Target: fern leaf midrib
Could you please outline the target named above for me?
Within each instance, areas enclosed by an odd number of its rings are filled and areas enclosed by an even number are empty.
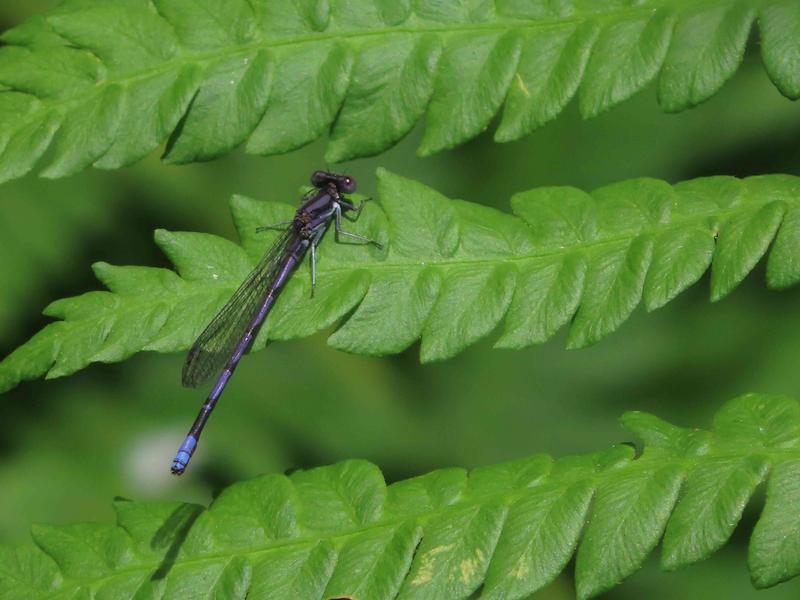
[[[737,207],[693,215],[646,228],[637,232],[630,232],[538,253],[515,256],[493,256],[489,258],[460,259],[450,258],[426,258],[423,265],[419,260],[390,260],[365,263],[361,262],[342,263],[325,267],[324,255],[317,261],[318,277],[333,276],[340,276],[358,271],[375,272],[395,270],[421,270],[432,266],[448,268],[475,267],[491,267],[537,261],[553,257],[588,251],[593,248],[599,248],[623,242],[631,242],[643,236],[656,236],[663,231],[685,224],[699,222],[716,217],[721,219],[725,219],[742,212],[752,211],[782,200],[769,200],[763,203],[743,203]],[[238,288],[238,283],[227,282],[220,284],[202,280],[183,280],[184,285],[190,288],[184,293],[180,290],[168,290],[160,300],[168,311],[172,311],[180,303],[198,299],[208,298],[210,286],[218,293],[227,288],[232,293]],[[135,314],[144,308],[152,309],[152,294],[118,296],[124,305],[121,310],[116,306],[105,313],[118,316],[122,312]],[[96,327],[97,315],[89,318],[60,321],[73,327],[84,324],[91,328]],[[158,332],[154,338],[158,339]]]
[[[717,452],[687,457],[681,457],[657,455],[645,456],[611,467],[599,472],[572,474],[568,472],[538,478],[534,485],[508,491],[474,497],[466,496],[450,504],[422,513],[395,516],[387,519],[380,519],[370,524],[329,533],[323,532],[315,536],[275,539],[268,541],[269,546],[240,547],[229,550],[177,558],[173,565],[195,565],[207,562],[213,563],[236,556],[256,556],[285,548],[308,546],[327,540],[339,548],[344,540],[368,531],[395,529],[407,523],[414,523],[424,526],[426,522],[443,516],[447,513],[456,510],[478,509],[491,503],[509,507],[523,497],[540,488],[545,489],[549,486],[560,486],[565,494],[569,487],[579,483],[589,483],[595,492],[605,481],[628,469],[637,469],[650,473],[648,477],[669,468],[681,469],[684,474],[684,485],[686,472],[708,460],[736,459],[742,460],[755,456],[763,457],[769,464],[792,459],[800,459],[800,449],[795,448],[783,449],[753,447],[737,452]],[[106,577],[64,578],[72,587],[79,588],[87,585],[96,586],[126,573],[151,572],[164,565],[161,557],[151,561],[141,562],[131,566],[115,569]]]
[[[633,7],[597,14],[569,16],[532,20],[510,20],[501,22],[460,24],[441,26],[424,26],[413,28],[407,26],[387,27],[365,31],[339,31],[308,34],[278,39],[268,39],[250,43],[228,46],[221,50],[190,54],[179,53],[175,58],[150,68],[126,74],[125,76],[103,79],[72,96],[55,99],[39,97],[23,90],[14,90],[34,96],[42,103],[33,111],[21,123],[41,120],[41,115],[50,111],[63,112],[64,108],[84,104],[114,84],[125,88],[139,81],[198,65],[205,69],[216,62],[264,50],[311,43],[322,43],[332,40],[355,40],[404,33],[421,36],[430,33],[449,34],[493,31],[502,32],[526,29],[545,29],[562,26],[568,23],[581,23],[591,19],[612,21],[643,14],[653,13],[682,3],[665,0],[658,6]],[[726,4],[728,0],[706,0],[702,4],[714,5]],[[90,50],[83,48],[99,60]]]
[[[423,265],[418,261],[385,260],[367,263],[359,262],[342,263],[324,268],[322,260],[318,263],[318,273],[351,272],[355,270],[375,270],[388,269],[425,268],[432,265],[460,267],[519,263],[540,260],[545,258],[604,247],[622,242],[633,241],[638,238],[648,236],[655,236],[670,229],[693,223],[698,223],[711,218],[727,219],[740,213],[754,211],[774,203],[785,203],[785,201],[772,199],[761,203],[754,202],[744,203],[736,207],[692,215],[636,230],[631,230],[585,242],[580,242],[566,246],[549,248],[543,247],[541,252],[507,256],[497,255],[487,258],[448,258],[426,257]],[[714,233],[714,229],[709,226],[709,234]],[[796,205],[800,206],[800,197]]]

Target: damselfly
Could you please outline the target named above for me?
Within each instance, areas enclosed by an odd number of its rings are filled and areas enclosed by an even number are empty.
[[[342,237],[381,247],[378,242],[357,234],[344,231],[341,226],[342,216],[349,213],[354,222],[360,214],[365,202],[357,205],[345,196],[356,191],[356,181],[351,177],[316,170],[311,177],[312,189],[304,196],[302,204],[291,221],[260,228],[258,230],[277,229],[284,231],[230,299],[200,335],[189,351],[182,372],[183,386],[195,387],[217,374],[217,379],[172,464],[171,473],[179,475],[183,473],[195,450],[202,430],[238,363],[251,344],[259,329],[291,275],[309,250],[311,259],[311,278],[312,296],[316,283],[316,249],[330,225],[334,223],[337,242]]]

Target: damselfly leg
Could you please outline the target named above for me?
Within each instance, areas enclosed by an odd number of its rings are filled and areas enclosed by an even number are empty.
[[[336,206],[334,209],[335,215],[334,224],[335,222],[335,228],[336,240],[340,242],[340,237],[345,237],[357,240],[365,244],[371,244],[379,249],[383,248],[382,244],[377,241],[361,235],[345,231],[341,228],[341,224],[342,212],[340,207]],[[355,210],[358,211],[363,207],[363,201],[360,206]]]
[[[371,197],[367,197],[360,202],[357,206],[351,203],[351,205],[346,207],[350,212],[342,214],[345,218],[351,222],[357,222],[366,203],[374,199]]]
[[[381,250],[383,245],[376,241],[361,235],[342,230],[341,225],[341,220],[342,216],[349,219],[346,214],[343,215],[340,205],[333,208],[336,239],[337,242],[342,243],[338,236],[348,237],[359,241],[365,244],[371,244],[375,246]],[[311,240],[310,249],[311,285],[311,297],[314,297],[316,285],[316,250],[326,230],[322,228],[315,232]],[[351,203],[347,204],[341,201],[347,209],[355,213],[355,218],[351,220],[355,222],[358,218],[365,203],[372,198],[367,198],[357,206]]]

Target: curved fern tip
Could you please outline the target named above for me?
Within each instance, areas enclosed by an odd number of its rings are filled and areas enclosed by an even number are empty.
[[[247,210],[260,202],[250,197],[240,194],[232,194],[229,200],[229,207],[232,214],[236,215],[238,211]]]
[[[116,267],[113,265],[104,261],[97,261],[92,264],[91,267],[94,276],[106,286],[111,287],[110,282],[110,275]]]

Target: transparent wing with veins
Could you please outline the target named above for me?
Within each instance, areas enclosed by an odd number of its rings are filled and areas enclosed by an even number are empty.
[[[197,339],[189,351],[182,372],[182,385],[195,388],[223,370],[255,318],[269,291],[271,284],[280,270],[288,247],[297,234],[291,226],[270,247],[257,265]]]

